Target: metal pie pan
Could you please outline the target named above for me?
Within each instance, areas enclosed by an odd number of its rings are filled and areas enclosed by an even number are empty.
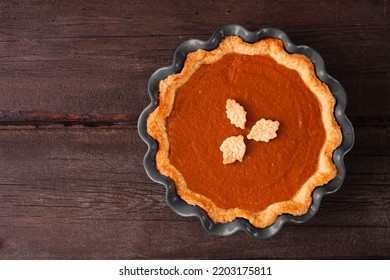
[[[345,109],[347,102],[347,97],[342,85],[326,72],[324,61],[318,53],[308,46],[294,45],[283,31],[273,28],[265,28],[252,32],[239,25],[230,25],[219,28],[207,41],[192,39],[184,42],[175,51],[172,65],[158,69],[150,77],[148,85],[148,91],[151,101],[141,114],[138,121],[138,131],[140,136],[147,145],[148,149],[144,158],[144,167],[148,175],[152,180],[165,186],[167,202],[171,209],[182,216],[189,217],[195,216],[199,218],[205,230],[213,234],[226,237],[239,231],[244,231],[255,238],[264,239],[276,235],[285,223],[303,223],[312,218],[318,210],[323,196],[337,191],[343,183],[346,172],[344,164],[344,155],[352,148],[354,141],[354,133],[352,125],[345,115]],[[282,40],[286,51],[289,53],[304,54],[314,63],[316,76],[329,87],[336,100],[334,115],[341,129],[343,137],[342,144],[333,152],[333,159],[338,171],[336,177],[327,184],[316,188],[313,192],[313,201],[307,213],[300,216],[281,214],[273,224],[265,228],[256,228],[245,219],[239,218],[227,223],[215,223],[210,219],[205,211],[199,207],[191,205],[184,201],[176,192],[175,184],[170,178],[163,175],[157,170],[155,158],[158,147],[158,143],[147,132],[146,121],[150,113],[158,106],[159,98],[159,82],[172,74],[178,73],[182,70],[187,54],[200,49],[209,51],[217,48],[222,39],[228,36],[238,36],[248,43],[254,43],[266,38],[278,38]]]

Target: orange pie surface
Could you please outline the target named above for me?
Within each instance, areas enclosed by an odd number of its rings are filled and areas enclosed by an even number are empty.
[[[183,175],[190,190],[210,198],[219,208],[244,208],[258,212],[273,203],[291,199],[301,186],[315,171],[320,151],[325,140],[325,136],[318,100],[302,81],[297,72],[278,64],[268,56],[252,56],[233,53],[226,55],[218,61],[210,65],[202,65],[177,92],[172,112],[167,121],[167,129],[170,146],[170,161]],[[219,147],[224,139],[232,135],[248,135],[251,126],[262,117],[279,121],[278,137],[268,143],[252,141],[245,138],[247,150],[243,161],[227,165],[222,163]],[[247,110],[247,122],[245,131],[232,125],[226,117],[225,106],[227,98],[233,98]]]
[[[300,215],[306,212],[311,202],[311,194],[315,187],[323,185],[335,176],[336,170],[331,158],[333,150],[338,146],[341,140],[341,134],[333,115],[335,101],[327,86],[318,80],[314,73],[314,66],[305,56],[286,54],[279,39],[265,39],[256,44],[247,44],[237,37],[228,37],[216,50],[209,52],[201,50],[189,55],[181,73],[169,77],[160,83],[160,104],[148,119],[148,131],[159,143],[159,150],[156,156],[157,167],[163,174],[172,178],[176,185],[178,194],[189,203],[203,207],[214,222],[226,222],[238,217],[244,217],[257,227],[264,227],[274,222],[277,216],[283,213]],[[220,145],[227,137],[244,135],[246,150],[242,162],[237,161],[231,164],[223,164]],[[246,137],[254,124],[262,118],[278,121],[277,137],[268,142],[250,140]],[[245,108],[247,121],[244,130],[232,125],[226,115],[226,99],[233,99]]]

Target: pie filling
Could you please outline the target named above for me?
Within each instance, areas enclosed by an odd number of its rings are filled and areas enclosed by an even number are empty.
[[[225,37],[216,49],[210,51],[198,50],[188,55],[182,71],[169,76],[160,82],[159,106],[149,115],[147,122],[148,133],[159,142],[155,165],[162,174],[171,178],[175,183],[177,194],[188,203],[203,208],[214,222],[229,222],[238,217],[246,218],[256,227],[263,228],[271,224],[282,214],[302,215],[307,212],[312,201],[312,192],[316,187],[324,185],[337,175],[337,170],[332,160],[332,152],[341,144],[342,136],[334,116],[335,99],[327,86],[316,77],[312,62],[305,56],[298,54],[290,54],[285,51],[281,39],[267,38],[253,44],[244,43],[238,36]]]
[[[167,131],[169,142],[169,160],[185,178],[188,189],[213,201],[217,207],[225,209],[240,208],[255,212],[262,211],[271,204],[290,200],[317,169],[319,155],[326,138],[318,99],[305,84],[297,72],[277,63],[274,59],[266,55],[248,55],[229,53],[214,63],[201,66],[176,92],[172,110],[167,120]],[[222,157],[219,147],[228,136],[245,135],[246,152],[243,161],[227,165],[222,163]],[[258,142],[246,139],[251,127],[261,118],[276,120],[280,123],[277,137],[269,142]],[[226,117],[226,99],[234,99],[247,110],[247,120],[245,129],[237,128]]]

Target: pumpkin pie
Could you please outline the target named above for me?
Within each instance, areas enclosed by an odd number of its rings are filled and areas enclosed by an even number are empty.
[[[332,160],[332,153],[341,144],[342,136],[334,116],[335,99],[327,86],[317,78],[312,62],[304,55],[286,53],[281,40],[274,38],[268,38],[252,44],[247,43],[237,36],[228,36],[212,51],[198,50],[189,54],[180,73],[174,74],[161,81],[159,87],[159,105],[147,118],[147,131],[160,144],[155,158],[157,169],[175,182],[177,193],[187,203],[201,207],[215,223],[225,223],[240,217],[246,219],[257,228],[270,226],[280,214],[302,215],[307,212],[312,201],[312,192],[316,187],[324,185],[336,176],[337,170]]]

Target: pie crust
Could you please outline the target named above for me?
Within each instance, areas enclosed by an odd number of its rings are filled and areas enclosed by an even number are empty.
[[[170,76],[160,82],[159,91],[159,105],[149,116],[147,120],[147,132],[160,144],[156,156],[156,167],[162,174],[171,178],[175,183],[178,195],[189,204],[196,205],[204,209],[214,222],[225,223],[241,217],[246,219],[257,228],[264,228],[274,223],[278,216],[285,213],[291,214],[296,216],[306,214],[312,202],[312,193],[314,189],[327,183],[336,176],[337,170],[332,160],[333,151],[340,145],[342,138],[341,132],[334,115],[335,98],[327,86],[318,79],[315,73],[313,64],[306,56],[298,54],[290,54],[285,51],[281,40],[273,38],[267,38],[253,44],[246,43],[236,36],[229,36],[222,41],[217,48],[211,51],[198,50],[188,55],[183,68],[181,72]],[[210,199],[189,189],[184,177],[176,167],[171,164],[169,155],[170,145],[167,130],[167,119],[170,115],[174,104],[176,91],[190,79],[191,75],[197,71],[202,65],[214,63],[230,52],[245,55],[268,55],[278,63],[290,69],[296,70],[305,84],[317,98],[320,105],[321,117],[325,132],[325,141],[321,149],[316,170],[290,200],[274,203],[263,210],[258,212],[240,208],[223,209],[219,207]]]

